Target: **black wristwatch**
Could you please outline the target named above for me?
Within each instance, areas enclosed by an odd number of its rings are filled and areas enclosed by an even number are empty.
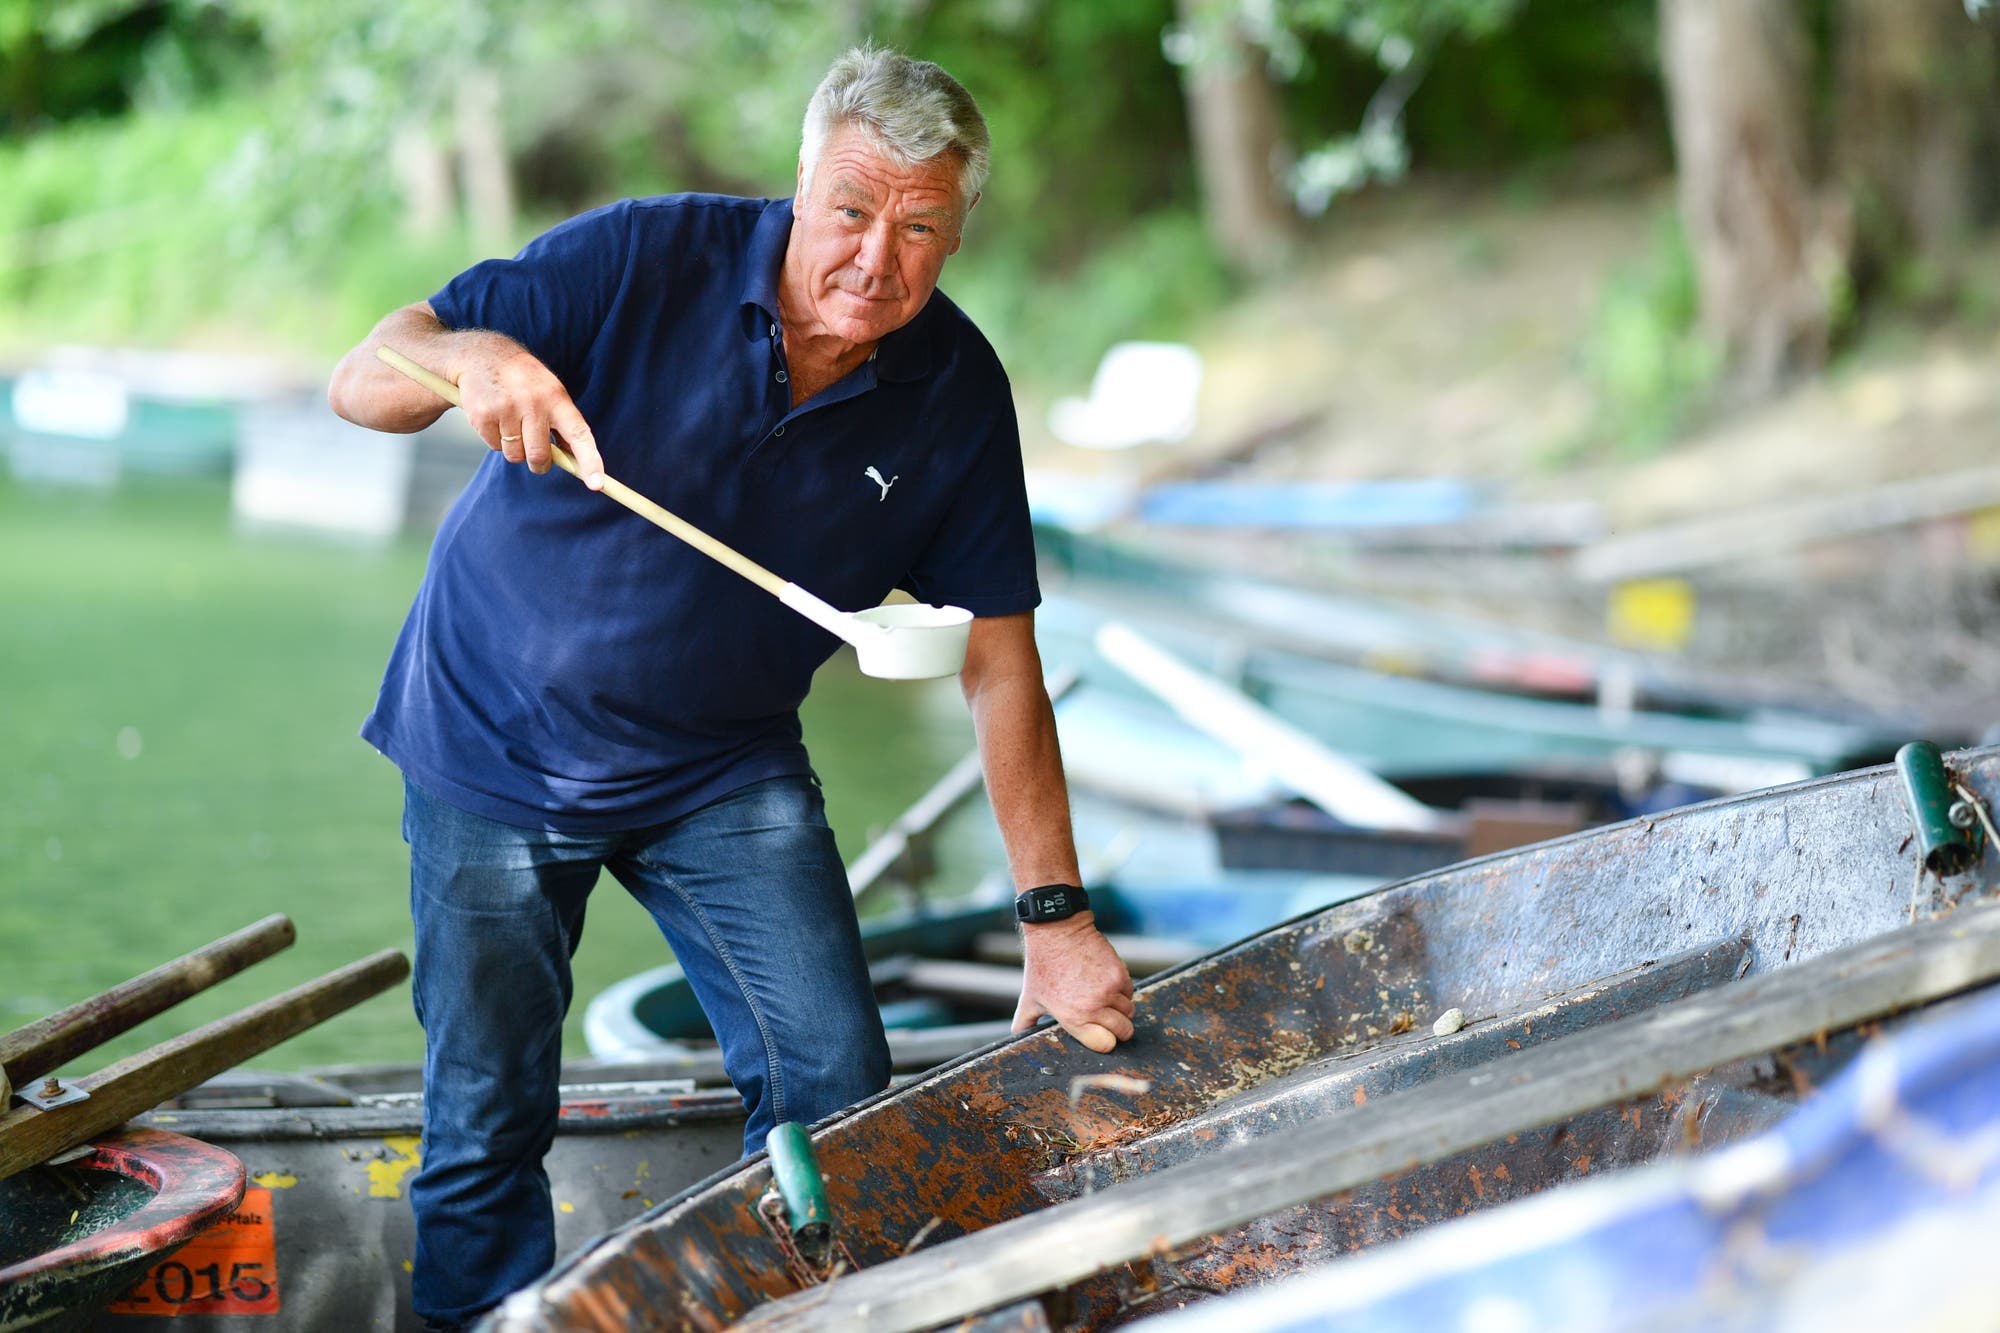
[[[1043,923],[1063,920],[1089,909],[1089,896],[1086,890],[1078,886],[1065,884],[1052,884],[1031,889],[1017,896],[1015,906],[1018,919],[1025,923]]]

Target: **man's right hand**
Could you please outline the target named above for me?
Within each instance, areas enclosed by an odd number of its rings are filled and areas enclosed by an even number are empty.
[[[539,475],[553,466],[552,431],[576,458],[580,475],[592,489],[602,488],[604,467],[592,431],[559,379],[524,347],[501,334],[483,330],[445,330],[427,303],[420,302],[391,313],[336,367],[329,390],[329,403],[340,416],[370,429],[397,432],[419,431],[440,417],[449,404],[377,359],[376,347],[389,346],[458,386],[463,414],[488,445],[512,462],[525,462]]]
[[[1024,986],[1011,1029],[1025,1031],[1042,1015],[1053,1017],[1064,1030],[1094,1052],[1107,1053],[1134,1034],[1133,984],[1128,969],[1094,923],[1094,916],[1087,911],[1058,922],[1024,925]]]
[[[579,474],[592,489],[601,488],[604,470],[590,427],[557,377],[525,348],[499,334],[482,332],[464,335],[465,341],[455,348],[452,368],[444,372],[457,383],[465,416],[486,443],[512,463],[526,462],[532,473],[545,474],[553,464],[552,430],[576,458]]]

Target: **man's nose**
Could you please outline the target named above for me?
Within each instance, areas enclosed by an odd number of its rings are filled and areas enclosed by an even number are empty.
[[[870,277],[886,278],[895,272],[896,236],[895,229],[884,221],[869,228],[864,235],[855,263],[858,268]]]

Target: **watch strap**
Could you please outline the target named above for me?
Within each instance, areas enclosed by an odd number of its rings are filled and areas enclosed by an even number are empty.
[[[1024,923],[1042,923],[1063,920],[1089,909],[1089,894],[1083,887],[1067,884],[1052,884],[1029,889],[1016,897],[1015,906],[1017,918]]]

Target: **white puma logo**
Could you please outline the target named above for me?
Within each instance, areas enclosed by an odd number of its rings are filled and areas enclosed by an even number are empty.
[[[900,479],[899,475],[885,481],[876,467],[870,465],[865,471],[865,477],[871,480],[881,488],[882,493],[878,500],[886,501],[889,490]]]

